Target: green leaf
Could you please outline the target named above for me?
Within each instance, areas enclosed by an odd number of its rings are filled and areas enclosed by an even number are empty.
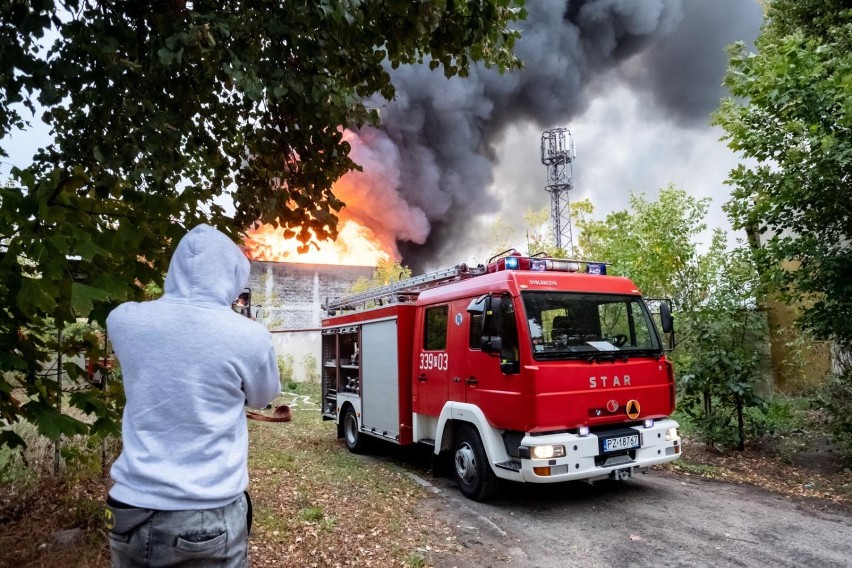
[[[24,409],[29,418],[37,427],[39,434],[51,440],[56,440],[61,436],[70,436],[86,434],[88,430],[88,425],[79,420],[59,412],[52,406],[46,403],[35,400],[25,404]]]
[[[14,431],[7,429],[3,429],[0,433],[0,447],[3,447],[13,449],[18,448],[25,449],[27,445],[22,437]]]
[[[33,278],[23,277],[21,280],[21,287],[16,299],[18,307],[26,314],[30,315],[34,315],[40,312],[44,314],[52,314],[56,306],[55,296],[57,291],[57,287],[53,283],[41,278]]]
[[[100,391],[76,391],[69,396],[69,401],[71,405],[79,409],[88,415],[93,414],[100,417],[110,415],[110,409],[108,405],[104,400]]]
[[[78,317],[87,317],[92,310],[94,301],[107,301],[110,295],[104,290],[83,284],[75,281],[71,286],[71,306]]]
[[[166,47],[161,47],[157,52],[160,63],[167,66],[171,64],[174,60],[175,55],[173,51]]]

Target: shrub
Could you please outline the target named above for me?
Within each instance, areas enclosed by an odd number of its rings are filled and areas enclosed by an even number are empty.
[[[836,374],[823,385],[818,394],[818,402],[828,415],[829,422],[828,426],[834,437],[841,459],[845,465],[852,465],[852,368],[848,368],[845,372]]]
[[[313,384],[314,383],[319,383],[319,375],[316,357],[312,354],[308,353],[303,357],[302,362],[304,369],[306,382]]]
[[[280,379],[283,385],[288,384],[294,379],[294,355],[289,355],[283,356],[279,355],[277,360],[278,364]]]

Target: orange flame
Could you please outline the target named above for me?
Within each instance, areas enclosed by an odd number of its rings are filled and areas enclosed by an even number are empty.
[[[397,241],[424,243],[429,233],[430,225],[424,211],[408,203],[400,195],[397,189],[400,179],[397,155],[379,130],[366,129],[359,134],[346,130],[343,137],[352,145],[351,157],[363,167],[363,171],[350,171],[334,183],[333,193],[347,205],[340,213],[339,234],[336,241],[314,241],[307,253],[299,254],[297,250],[300,243],[295,239],[284,239],[283,230],[267,225],[260,225],[248,231],[245,246],[246,253],[252,260],[363,266],[376,266],[379,261],[399,261],[401,256],[397,248]]]
[[[338,237],[336,241],[317,241],[319,248],[312,243],[306,253],[299,253],[297,249],[300,244],[295,238],[284,238],[284,228],[276,228],[271,225],[260,225],[248,231],[244,243],[244,251],[251,260],[265,261],[358,266],[375,266],[381,261],[391,259],[392,255],[374,244],[375,237],[370,229],[352,220],[341,221]]]

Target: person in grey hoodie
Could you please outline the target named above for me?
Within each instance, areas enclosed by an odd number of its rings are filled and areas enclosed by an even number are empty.
[[[123,450],[110,470],[114,484],[109,491],[106,513],[113,567],[184,566],[246,566],[250,507],[246,490],[248,482],[248,433],[244,406],[263,408],[280,392],[280,379],[270,334],[263,325],[233,312],[230,305],[247,284],[250,264],[239,248],[224,234],[205,224],[191,229],[179,243],[170,262],[162,297],[153,301],[123,303],[107,317],[107,331],[121,369],[126,397],[122,428]]]

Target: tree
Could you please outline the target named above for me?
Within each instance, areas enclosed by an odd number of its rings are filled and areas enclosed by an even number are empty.
[[[555,238],[550,220],[550,209],[548,205],[538,210],[527,209],[523,217],[526,234],[526,254],[532,255],[543,253],[550,257],[557,258],[566,258],[565,251],[556,247]],[[490,254],[488,258],[493,258],[513,249],[520,251],[520,247],[511,245],[515,228],[503,219],[496,219],[489,229]],[[572,211],[585,210],[592,207],[591,203],[588,199],[569,205]]]
[[[499,218],[494,221],[489,228],[488,240],[491,251],[488,256],[491,258],[498,256],[514,248],[511,243],[513,234],[515,229],[511,224]]]
[[[336,236],[336,214],[344,205],[331,191],[333,181],[357,166],[350,158],[342,129],[377,123],[379,114],[363,102],[374,94],[389,99],[395,95],[388,68],[421,62],[450,76],[465,76],[475,60],[502,69],[520,66],[510,51],[518,33],[508,25],[524,15],[522,0],[482,0],[477,2],[345,0],[286,2],[267,0],[176,0],[97,2],[93,0],[2,0],[0,15],[0,138],[8,145],[7,135],[28,128],[27,111],[49,126],[54,136],[28,167],[12,169],[19,185],[0,188],[0,343],[0,416],[10,424],[21,417],[37,423],[44,434],[70,430],[43,427],[59,419],[45,392],[41,370],[51,354],[44,331],[51,320],[59,328],[82,317],[101,322],[117,302],[143,298],[145,285],[162,282],[172,243],[199,221],[211,223],[234,237],[257,221],[279,225],[302,243]],[[219,198],[231,196],[235,204],[234,217],[226,215]],[[20,439],[7,429],[0,434],[0,443],[20,444]],[[22,387],[24,398],[12,393]]]
[[[758,53],[749,53],[742,43],[729,48],[729,68],[725,82],[733,96],[722,104],[714,119],[724,130],[729,146],[748,160],[732,171],[727,182],[733,187],[732,198],[726,207],[735,227],[751,231],[761,272],[767,284],[789,302],[801,305],[801,325],[819,339],[830,340],[845,353],[852,349],[852,211],[849,187],[852,179],[852,11],[843,0],[815,1],[775,0],[769,4],[766,23],[755,45]]]
[[[527,250],[528,254],[537,254],[543,251],[548,257],[559,258],[565,258],[565,251],[556,246],[556,241],[551,222],[550,211],[550,207],[546,206],[537,211],[528,208],[524,216],[524,220],[527,227]],[[583,203],[591,204],[587,199]]]
[[[848,189],[852,179],[852,11],[845,0],[774,0],[769,4],[765,26],[755,43],[756,53],[749,53],[743,44],[732,45],[726,82],[733,98],[725,100],[715,116],[715,122],[723,127],[729,146],[747,158],[751,165],[740,165],[730,173],[728,183],[734,188],[727,210],[735,226],[750,231],[760,270],[769,290],[777,292],[786,303],[798,306],[800,326],[816,338],[831,341],[835,350],[834,361],[840,372],[825,384],[826,409],[841,452],[852,462],[852,424],[845,401],[852,399],[852,216],[852,198]]]
[[[406,279],[412,276],[411,269],[400,264],[392,260],[388,259],[379,261],[375,270],[371,278],[360,277],[354,282],[350,288],[350,293],[354,294],[366,291],[375,288],[386,286]]]
[[[612,264],[608,269],[611,273],[629,276],[648,297],[673,297],[676,310],[686,311],[710,292],[696,288],[700,270],[697,243],[706,226],[703,220],[708,210],[709,198],[697,199],[690,196],[683,190],[669,186],[661,189],[657,201],[648,200],[643,194],[630,196],[629,203],[630,209],[614,212],[601,221],[590,219],[590,212],[577,215],[576,225],[579,231],[576,246],[585,258],[602,260]]]
[[[682,319],[686,329],[676,358],[679,372],[679,408],[693,419],[699,434],[708,444],[722,443],[744,451],[747,434],[745,409],[764,407],[764,400],[758,388],[768,361],[766,316],[764,311],[757,308],[757,278],[750,248],[742,248],[726,252],[721,232],[717,232],[707,253],[703,254],[702,287],[713,291],[698,302],[693,302],[690,310]]]

